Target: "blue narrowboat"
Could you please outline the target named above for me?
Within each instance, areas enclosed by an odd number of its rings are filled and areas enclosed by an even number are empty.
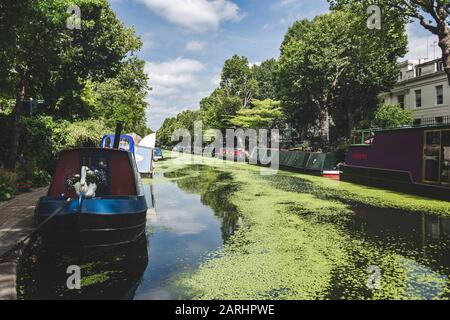
[[[92,248],[125,244],[133,242],[144,234],[146,225],[147,204],[137,167],[133,154],[124,150],[109,148],[105,145],[104,148],[86,148],[63,151],[60,155],[52,182],[47,195],[39,200],[35,213],[38,224],[44,223],[45,227],[42,233],[45,243],[52,246]]]

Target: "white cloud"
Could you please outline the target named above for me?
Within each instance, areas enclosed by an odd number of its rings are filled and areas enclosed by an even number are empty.
[[[238,21],[242,19],[243,15],[240,11],[239,7],[234,3],[228,0],[135,0],[144,4],[158,15],[166,19],[176,25],[195,32],[205,32],[209,30],[216,30],[219,26],[221,22],[228,21]]]
[[[185,47],[185,50],[188,51],[196,52],[204,50],[206,48],[207,44],[206,42],[193,40],[188,42]]]
[[[146,62],[145,67],[145,72],[149,75],[150,83],[153,89],[146,99],[150,106],[147,112],[147,117],[149,125],[152,129],[158,129],[162,124],[165,118],[175,116],[180,112],[186,110],[196,110],[199,106],[199,101],[210,94],[215,86],[209,79],[213,76],[210,74],[204,74],[205,66],[201,61],[179,57],[172,60],[161,62]]]
[[[200,62],[196,60],[179,57],[176,59],[160,63],[146,62],[145,71],[150,76],[150,83],[153,89],[151,94],[155,96],[165,96],[175,94],[183,87],[192,87],[199,83],[195,75],[204,69],[204,65]]]

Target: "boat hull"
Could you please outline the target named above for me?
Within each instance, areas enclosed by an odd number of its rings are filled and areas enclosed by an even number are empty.
[[[111,198],[102,199],[88,199],[84,200],[80,208],[77,200],[72,201],[67,208],[47,222],[40,232],[45,244],[49,246],[74,248],[81,247],[85,248],[106,247],[126,244],[136,241],[139,237],[145,233],[147,208],[144,197],[120,197],[120,199]],[[39,203],[36,210],[36,218],[38,225],[42,224],[57,208],[65,202],[60,200],[55,199],[43,198]]]
[[[412,178],[411,172],[406,171],[383,169],[385,168],[372,168],[344,165],[341,180],[345,182],[355,183],[409,194],[446,201],[450,201],[450,187],[445,186],[416,183]]]

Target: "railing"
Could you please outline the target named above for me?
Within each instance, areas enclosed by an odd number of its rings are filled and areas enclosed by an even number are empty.
[[[389,130],[404,129],[417,128],[421,128],[436,127],[450,125],[450,115],[446,115],[448,116],[443,116],[430,118],[416,119],[412,125],[396,126],[380,128],[375,128],[360,130],[354,130],[352,138],[352,145],[357,146],[370,146],[373,140],[375,132]]]
[[[450,117],[448,114],[447,116],[443,116],[430,118],[416,119],[414,122],[413,127],[424,127],[435,126],[450,125]]]

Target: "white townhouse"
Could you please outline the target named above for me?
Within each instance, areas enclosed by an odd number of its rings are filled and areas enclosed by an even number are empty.
[[[397,83],[389,93],[384,93],[380,95],[381,102],[385,104],[398,104],[404,108],[412,110],[413,112],[416,125],[437,124],[443,122],[449,122],[450,118],[450,87],[443,66],[441,59],[432,60],[424,59],[419,60],[410,60],[399,63],[399,74]]]

